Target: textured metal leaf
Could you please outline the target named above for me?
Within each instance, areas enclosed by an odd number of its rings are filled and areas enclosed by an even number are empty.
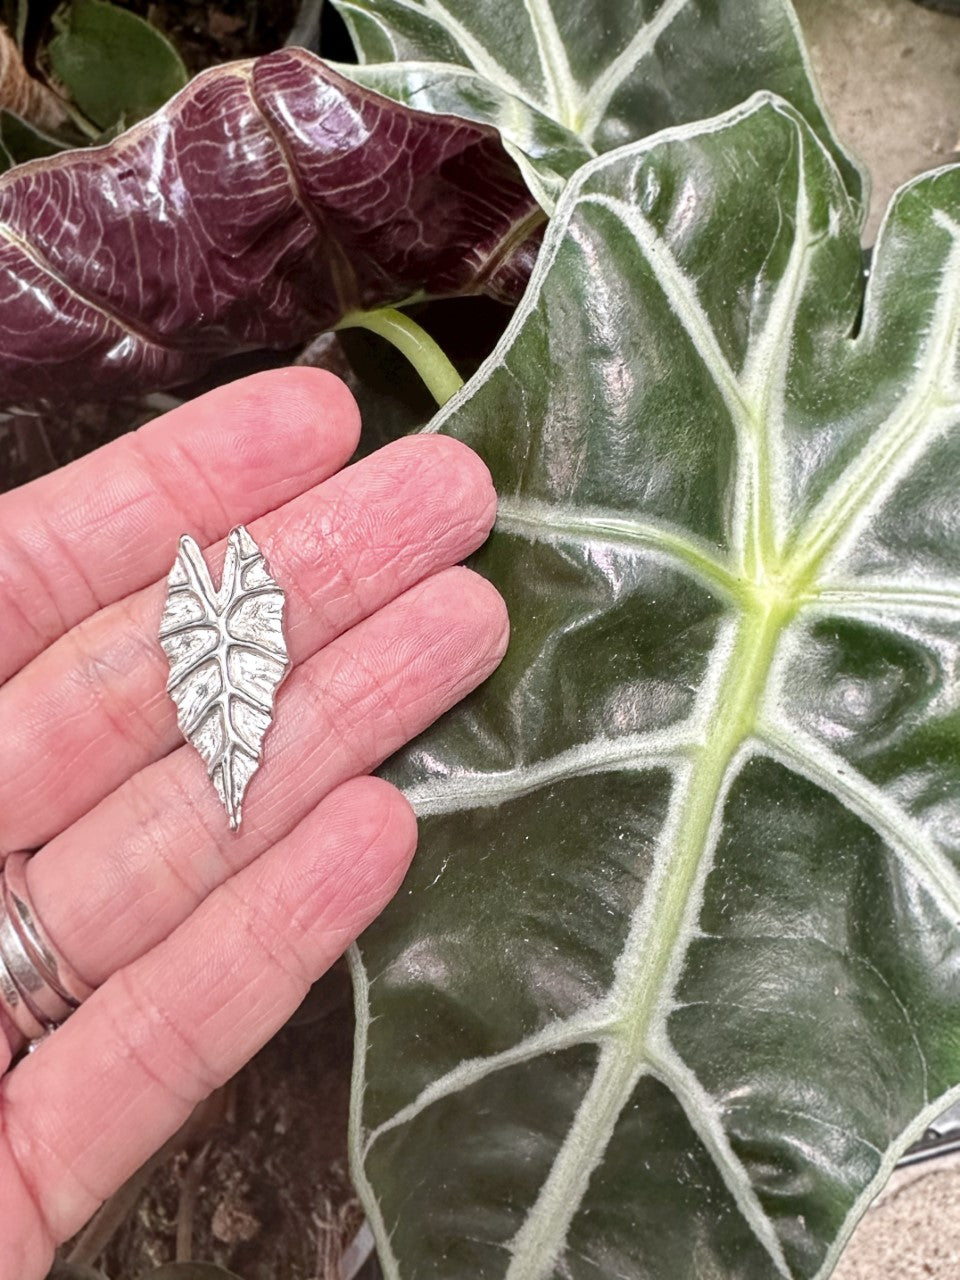
[[[960,1089],[960,166],[949,167],[907,185],[888,211],[865,291],[857,216],[831,157],[794,110],[765,96],[727,115],[597,159],[565,191],[526,295],[496,351],[434,425],[478,449],[502,495],[497,529],[475,563],[504,593],[514,625],[506,660],[480,691],[403,753],[389,771],[418,811],[421,843],[402,892],[363,938],[356,966],[359,1018],[352,1138],[354,1168],[388,1280],[761,1280],[828,1276],[853,1225],[904,1149]]]
[[[857,167],[836,139],[823,112],[791,0],[517,0],[336,0],[365,66],[341,68],[344,74],[394,99],[423,110],[454,114],[495,126],[544,207],[550,209],[574,169],[595,156],[663,129],[712,115],[738,104],[759,89],[777,92],[801,112],[838,162],[851,195],[858,198],[863,183]]]
[[[167,689],[176,704],[180,730],[201,755],[234,830],[240,826],[244,793],[260,762],[264,737],[271,723],[275,694],[289,664],[283,629],[284,593],[269,573],[263,556],[247,529],[239,525],[228,538],[221,585],[217,591],[198,545],[190,536],[183,537],[168,579],[168,591],[159,637],[171,665]]]
[[[18,166],[0,179],[0,399],[75,398],[79,386],[93,395],[151,388],[186,380],[223,355],[255,347],[289,348],[336,324],[346,312],[426,296],[480,294],[515,302],[526,283],[540,240],[544,217],[492,127],[410,110],[343,78],[305,50],[284,50],[258,59],[211,69],[199,75],[161,111],[107,145]]]

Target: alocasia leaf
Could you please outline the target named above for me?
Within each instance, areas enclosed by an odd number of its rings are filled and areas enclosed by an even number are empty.
[[[347,24],[364,66],[341,69],[360,82],[412,106],[496,125],[544,207],[549,209],[572,172],[592,157],[665,128],[719,113],[762,89],[778,93],[802,112],[839,164],[850,193],[858,198],[862,183],[860,173],[835,138],[824,114],[790,0],[521,0],[506,5],[500,0],[333,0]]]
[[[0,400],[116,393],[170,385],[200,373],[217,357],[243,349],[292,347],[336,323],[347,312],[427,296],[482,294],[515,301],[527,281],[544,219],[492,128],[411,111],[344,79],[305,51],[287,50],[204,72],[157,114],[101,149],[87,149],[17,167],[0,180]]]
[[[364,938],[355,963],[359,1018],[352,1138],[354,1169],[389,1280],[759,1280],[828,1276],[855,1221],[902,1151],[960,1082],[960,241],[960,166],[905,187],[888,213],[865,294],[855,210],[828,152],[790,106],[764,95],[723,117],[617,151],[586,168],[565,193],[525,298],[493,355],[435,422],[486,458],[502,497],[497,529],[476,564],[505,593],[514,629],[506,661],[486,686],[403,754],[391,770],[420,814],[420,848],[402,892]]]

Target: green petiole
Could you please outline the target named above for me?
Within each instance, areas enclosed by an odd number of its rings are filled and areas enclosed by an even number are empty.
[[[463,380],[442,349],[423,329],[405,314],[393,308],[350,312],[335,326],[338,330],[350,328],[364,328],[381,336],[391,343],[407,358],[439,405],[445,404],[463,385]]]

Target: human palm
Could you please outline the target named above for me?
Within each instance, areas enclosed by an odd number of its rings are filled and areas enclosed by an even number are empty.
[[[36,849],[26,872],[32,905],[61,955],[96,992],[28,1056],[12,1022],[0,1012],[0,1280],[32,1280],[45,1275],[57,1244],[74,1233],[112,1191],[180,1126],[195,1104],[237,1070],[289,1016],[311,984],[384,906],[402,879],[416,842],[415,819],[399,792],[367,773],[487,676],[502,655],[508,629],[503,605],[491,586],[456,564],[484,540],[494,517],[495,499],[484,465],[465,447],[438,435],[406,438],[341,471],[357,446],[357,410],[344,386],[327,374],[305,369],[264,374],[219,389],[48,477],[0,498],[0,860],[17,849]],[[232,833],[199,755],[179,737],[157,633],[168,571],[181,533],[193,534],[218,573],[228,530],[246,523],[287,596],[287,637],[293,668],[280,693],[261,768],[246,795],[242,831]]]

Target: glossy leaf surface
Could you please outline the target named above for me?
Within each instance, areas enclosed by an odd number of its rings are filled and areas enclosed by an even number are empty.
[[[345,312],[427,295],[483,294],[516,301],[529,275],[544,219],[492,128],[411,111],[345,80],[307,52],[289,50],[205,72],[157,114],[101,149],[83,150],[16,168],[0,180],[0,400],[115,393],[172,384],[200,373],[216,358],[243,349],[290,347],[335,324]]]
[[[706,117],[732,107],[762,88],[778,93],[801,111],[840,164],[850,193],[860,196],[860,173],[834,137],[822,109],[790,0],[531,0],[504,5],[501,0],[333,0],[349,27],[364,66],[342,69],[358,81],[410,105],[437,112],[449,112],[496,126],[545,208],[550,208],[573,170],[592,157],[665,128]]]
[[[490,682],[390,766],[420,815],[420,849],[400,895],[363,939],[355,965],[360,1020],[352,1134],[355,1170],[388,1280],[766,1280],[827,1275],[864,1205],[960,1079],[960,496],[960,167],[926,177],[900,192],[881,235],[865,297],[855,212],[836,169],[813,133],[785,103],[763,96],[724,117],[597,160],[565,192],[527,294],[493,356],[435,422],[486,458],[502,498],[497,529],[476,563],[504,592],[514,625],[508,657]]]

